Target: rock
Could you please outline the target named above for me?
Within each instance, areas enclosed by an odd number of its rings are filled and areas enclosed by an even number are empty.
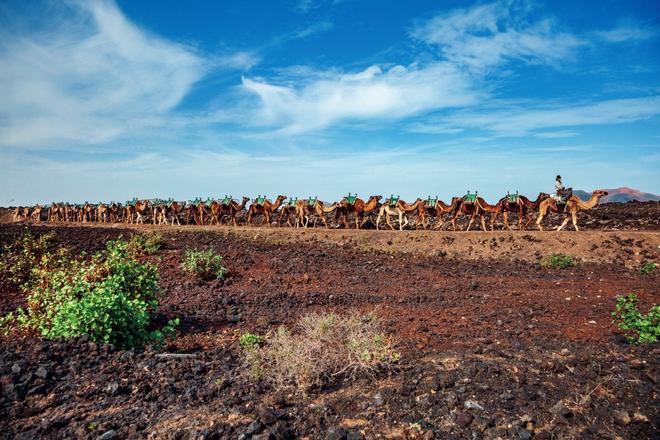
[[[326,440],[346,440],[348,435],[346,430],[342,428],[338,427],[331,427],[326,433]]]
[[[249,435],[253,435],[259,433],[263,428],[263,424],[257,420],[255,420],[249,424],[245,433]]]
[[[634,422],[637,423],[644,423],[649,422],[649,419],[643,414],[639,412],[635,412],[632,417]]]
[[[36,370],[35,374],[38,378],[45,379],[48,377],[48,371],[42,366],[41,366]]]
[[[98,436],[96,440],[112,440],[116,438],[117,437],[117,433],[116,431],[111,429]]]
[[[279,417],[279,413],[269,408],[265,407],[259,407],[256,412],[259,419],[262,423],[266,425],[270,425],[274,423]]]
[[[473,409],[480,410],[484,410],[484,407],[482,406],[478,403],[474,401],[468,400],[467,399],[464,403],[464,407],[467,409]]]
[[[105,388],[105,392],[110,395],[116,395],[118,392],[119,388],[119,384],[116,382],[110,382]]]
[[[457,425],[463,428],[464,428],[468,427],[471,423],[473,419],[473,417],[470,413],[462,412],[458,412],[456,415],[456,419],[455,421]]]
[[[518,434],[517,438],[520,440],[529,440],[532,438],[532,434],[530,431],[521,428],[521,429],[518,430]]]
[[[359,431],[355,431],[348,433],[348,434],[346,438],[348,440],[363,440],[364,438],[363,434]]]
[[[381,393],[379,392],[373,396],[373,401],[376,406],[382,406],[384,403],[384,399]]]
[[[628,412],[624,410],[615,410],[613,414],[614,416],[614,422],[618,425],[622,426],[626,426],[630,424],[632,420]]]
[[[571,415],[571,411],[567,408],[563,401],[564,400],[559,400],[554,406],[550,408],[550,412],[556,417],[563,417],[565,418]]]
[[[21,373],[22,369],[18,363],[14,363],[11,368],[11,371],[12,373],[17,375]]]

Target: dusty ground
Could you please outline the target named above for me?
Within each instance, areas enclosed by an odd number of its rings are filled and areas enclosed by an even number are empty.
[[[0,360],[0,435],[8,438],[95,437],[114,430],[119,437],[186,438],[348,438],[653,438],[658,436],[658,348],[630,348],[618,334],[609,317],[617,294],[637,293],[643,309],[658,301],[658,271],[643,277],[638,270],[641,260],[659,260],[660,233],[632,231],[455,233],[414,231],[398,232],[187,227],[165,229],[168,244],[159,257],[161,283],[165,290],[161,318],[182,317],[180,336],[166,351],[192,353],[188,359],[162,359],[152,352],[119,352],[82,341],[63,343],[39,342],[30,337],[2,341]],[[244,331],[266,332],[313,310],[375,310],[399,341],[403,359],[400,372],[316,392],[308,397],[281,395],[242,381],[236,338]],[[188,280],[178,268],[183,249],[209,246],[223,255],[230,274],[226,280],[207,282]],[[105,240],[134,233],[135,229],[66,226],[55,228],[60,242],[78,251],[100,249]],[[539,258],[553,252],[565,252],[581,261],[578,267],[561,271],[540,267]],[[21,295],[3,291],[0,303],[2,313],[21,304]],[[23,226],[0,226],[0,245],[21,233]]]

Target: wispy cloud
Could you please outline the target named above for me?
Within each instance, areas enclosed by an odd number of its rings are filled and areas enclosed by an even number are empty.
[[[322,78],[287,86],[270,84],[266,82],[245,78],[242,83],[246,89],[259,97],[261,104],[260,119],[264,125],[281,126],[280,134],[295,134],[320,129],[347,119],[378,119],[399,118],[432,109],[467,106],[475,103],[479,94],[472,87],[472,82],[451,65],[446,63],[437,63],[421,68],[415,65],[406,67],[399,65],[384,70],[377,64],[357,73],[333,73],[329,75],[321,74]]]
[[[313,35],[324,33],[332,30],[334,26],[333,22],[329,21],[318,21],[303,29],[295,33],[292,38],[298,38],[303,39]]]
[[[512,60],[518,60],[531,63],[558,64],[574,54],[575,49],[584,44],[580,39],[573,35],[558,31],[550,18],[531,22],[528,16],[528,8],[515,9],[509,1],[500,1],[493,3],[482,5],[467,9],[461,9],[439,15],[418,25],[410,32],[413,37],[428,44],[439,51],[442,57],[451,62],[479,72],[487,71]]]
[[[538,130],[552,128],[624,123],[646,119],[660,114],[660,96],[653,97],[606,100],[595,103],[573,105],[565,104],[560,107],[537,108],[521,107],[502,110],[496,109],[482,113],[468,112],[461,112],[444,118],[440,122],[450,127],[465,128],[478,128],[487,130],[501,136],[523,136]],[[540,137],[557,137],[548,132],[536,133]],[[572,132],[559,132],[561,138],[565,134],[572,134]]]
[[[633,24],[623,24],[611,30],[599,31],[593,33],[600,39],[610,43],[618,43],[644,40],[656,37],[660,34],[660,30],[657,28],[645,26],[639,23]]]

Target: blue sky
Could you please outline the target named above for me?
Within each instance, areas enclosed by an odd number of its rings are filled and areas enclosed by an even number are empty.
[[[627,186],[660,194],[660,7],[656,1],[490,2],[432,1],[381,2],[356,0],[231,2],[127,1],[4,1],[0,7],[0,204],[166,197],[182,199],[279,193],[300,197],[316,195],[331,201],[350,191],[363,195],[395,193],[407,199],[434,194],[446,199],[475,189],[491,200],[515,189],[530,195],[551,190],[555,174],[561,173],[567,185],[586,190]]]

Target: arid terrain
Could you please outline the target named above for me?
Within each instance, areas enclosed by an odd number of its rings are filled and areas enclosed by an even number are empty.
[[[660,402],[658,396],[660,349],[656,346],[630,346],[610,320],[617,295],[636,293],[643,311],[660,299],[660,270],[640,275],[641,263],[660,260],[658,203],[601,206],[581,222],[588,231],[538,232],[505,232],[395,231],[230,227],[90,225],[0,225],[0,245],[8,244],[28,227],[38,234],[54,229],[56,242],[77,252],[101,250],[107,240],[154,228],[165,234],[166,247],[149,259],[158,264],[163,295],[160,320],[181,317],[177,339],[159,350],[122,350],[84,340],[45,341],[27,333],[2,339],[0,355],[0,438],[245,438],[325,438],[332,439],[385,438],[648,439],[660,436]],[[282,325],[291,326],[306,312],[325,311],[374,311],[397,342],[402,357],[395,371],[313,391],[307,395],[277,392],[245,378],[237,338],[246,331],[263,334]],[[223,280],[203,281],[188,278],[179,268],[184,249],[209,247],[221,254],[229,272]],[[578,266],[561,270],[541,266],[542,257],[561,252],[576,258]],[[20,291],[3,291],[0,295],[1,315],[25,303]]]

